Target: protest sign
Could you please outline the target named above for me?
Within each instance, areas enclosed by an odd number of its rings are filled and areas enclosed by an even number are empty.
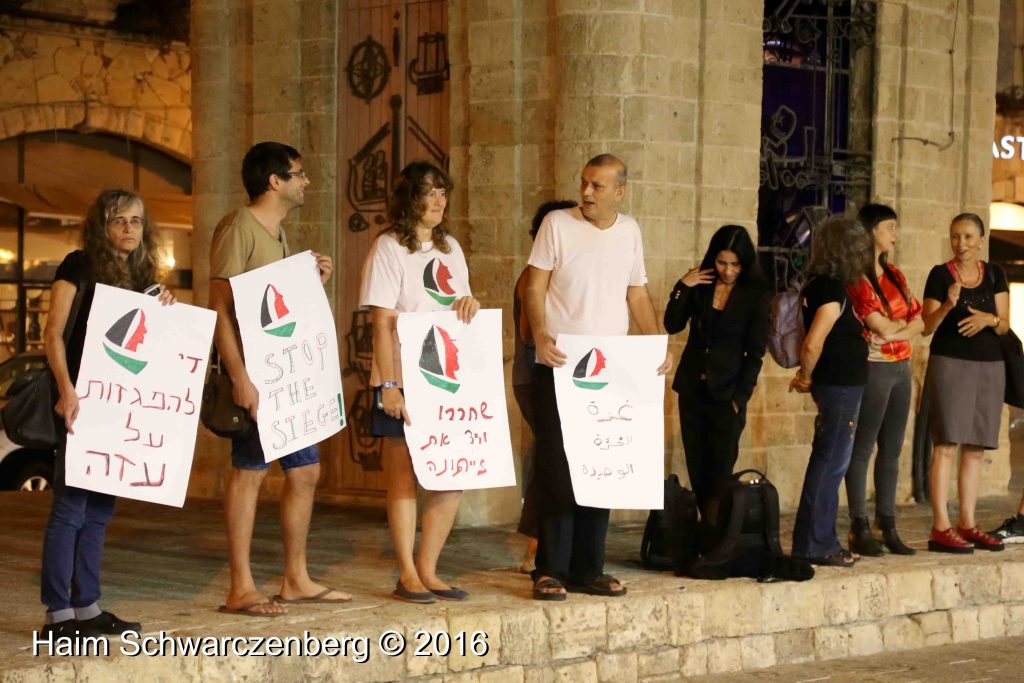
[[[489,488],[516,485],[504,385],[500,309],[480,310],[469,325],[458,322],[455,312],[403,313],[397,316],[406,407],[412,424],[405,427],[406,440],[419,483],[427,490],[455,490]]]
[[[579,505],[601,508],[637,509],[662,509],[664,470],[664,377],[656,373],[667,354],[667,337],[663,335],[633,336],[593,336],[560,334],[555,344],[568,356],[565,366],[554,369],[554,381],[565,450],[570,470],[575,498]]]
[[[64,479],[69,486],[130,498],[181,507],[185,498],[194,451],[202,393],[216,318],[214,311],[178,303],[164,307],[153,297],[98,283],[90,311],[81,363],[76,385],[80,408],[67,442]]]
[[[257,269],[230,278],[247,373],[260,394],[257,416],[257,425],[266,463],[318,443],[346,426],[335,322],[311,251],[306,251]]]

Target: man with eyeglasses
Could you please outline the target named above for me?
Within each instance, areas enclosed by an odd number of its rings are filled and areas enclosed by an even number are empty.
[[[242,179],[251,203],[225,216],[214,231],[210,268],[210,306],[217,314],[215,340],[222,364],[233,385],[233,400],[256,419],[259,394],[246,372],[235,320],[234,303],[229,278],[274,262],[290,255],[282,222],[291,210],[304,205],[304,193],[310,182],[295,148],[276,142],[260,142],[247,151],[242,164]],[[285,573],[280,593],[271,601],[258,592],[251,570],[250,553],[258,492],[268,469],[256,430],[249,437],[232,440],[232,470],[226,486],[224,505],[227,530],[231,583],[222,612],[251,616],[277,616],[287,611],[285,603],[336,603],[351,600],[351,596],[316,583],[309,577],[306,560],[306,547],[314,494],[320,471],[317,446],[307,447],[278,460],[286,474],[280,509],[285,555]],[[330,256],[316,255],[322,283],[330,278],[333,266]]]

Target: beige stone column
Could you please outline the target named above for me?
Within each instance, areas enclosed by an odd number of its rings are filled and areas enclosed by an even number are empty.
[[[900,235],[895,262],[903,269],[916,296],[921,296],[930,267],[949,259],[948,225],[952,217],[963,211],[976,212],[986,221],[991,198],[992,148],[995,114],[996,67],[999,3],[991,0],[959,4],[959,13],[954,15],[954,6],[922,0],[882,0],[879,4],[877,39],[877,94],[874,124],[874,200],[893,205],[900,217]],[[1010,474],[1005,410],[1000,450],[986,451],[980,495],[1005,493]],[[911,499],[910,461],[913,414],[902,456],[898,502]],[[915,391],[914,408],[924,379],[929,338],[915,343],[914,374]]]
[[[209,252],[213,230],[220,218],[248,201],[240,177],[242,157],[253,143],[272,139],[298,148],[312,181],[303,207],[291,213],[285,224],[293,252],[310,249],[337,257],[337,150],[335,145],[337,120],[337,0],[301,0],[281,3],[268,0],[241,3],[230,0],[199,0],[191,5],[191,45],[193,62],[193,191],[194,213],[193,253],[195,302],[205,304],[208,298]],[[219,498],[229,465],[226,442],[201,429],[189,494]],[[320,445],[323,463],[322,485],[331,486],[333,439]],[[284,480],[274,469],[265,492],[276,495]],[[334,300],[337,277],[327,285],[329,299]]]

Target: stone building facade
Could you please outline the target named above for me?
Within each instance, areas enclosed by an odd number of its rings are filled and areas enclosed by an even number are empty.
[[[58,3],[22,2],[25,15],[0,15],[0,139],[42,131],[74,129],[83,132],[103,132],[140,141],[185,162],[192,156],[191,69],[189,47],[182,43],[159,44],[147,38],[110,30],[108,26],[118,2],[82,1]]]
[[[458,185],[452,204],[457,234],[467,250],[475,295],[486,305],[511,310],[512,284],[529,254],[528,224],[537,203],[557,197],[576,197],[581,163],[598,152],[612,151],[630,164],[630,181],[625,211],[636,216],[643,227],[650,292],[660,309],[674,281],[699,259],[713,231],[723,223],[738,223],[756,231],[760,138],[763,0],[453,0],[447,5],[450,70],[450,167]],[[342,104],[346,4],[333,0],[264,1],[199,0],[191,5],[194,106],[195,289],[197,302],[205,299],[206,254],[216,219],[244,201],[237,170],[245,148],[261,139],[279,139],[297,145],[314,182],[290,227],[297,248],[316,248],[343,260],[340,210],[349,152],[337,144],[353,111]],[[968,209],[985,216],[990,202],[998,0],[879,0],[872,102],[873,199],[894,205],[902,220],[897,260],[919,294],[930,266],[947,259],[946,227],[951,216]],[[751,404],[739,464],[761,468],[779,487],[784,507],[796,505],[815,417],[810,399],[786,392],[790,374],[767,361]],[[506,523],[517,518],[519,495],[514,489],[467,493],[460,514],[461,524]],[[192,493],[216,495],[224,472],[223,445],[201,438]],[[1009,471],[1005,447],[986,456],[983,493],[1005,492]],[[670,392],[665,411],[667,467],[684,474],[674,399]],[[359,496],[334,484],[342,448],[326,445],[324,496]],[[328,293],[336,303],[352,296],[341,276]],[[916,386],[922,382],[927,344],[917,343]],[[511,319],[506,315],[506,352],[511,353]],[[909,498],[909,476],[904,476],[899,497]],[[671,344],[677,353],[686,341],[677,337]],[[339,326],[351,311],[337,311]]]

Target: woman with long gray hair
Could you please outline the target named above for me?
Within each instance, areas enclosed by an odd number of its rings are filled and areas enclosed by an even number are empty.
[[[856,219],[833,217],[817,227],[812,234],[812,257],[808,268],[810,280],[802,292],[803,320],[807,331],[800,353],[800,367],[790,385],[790,390],[812,395],[818,409],[811,453],[806,472],[793,534],[792,556],[818,565],[848,567],[854,565],[855,557],[841,546],[835,531],[840,485],[848,468],[868,369],[868,351],[861,324],[846,291],[861,278],[869,262],[872,245],[867,233]]]
[[[83,352],[87,323],[97,283],[141,292],[157,282],[159,275],[156,228],[146,212],[141,196],[125,190],[103,190],[89,210],[84,223],[84,250],[70,252],[58,268],[51,290],[50,309],[44,334],[47,360],[55,378],[59,396],[54,410],[64,421],[55,460],[54,495],[43,543],[41,579],[41,599],[47,610],[41,638],[118,635],[126,631],[141,632],[140,623],[125,621],[100,608],[100,568],[106,528],[114,510],[114,496],[65,485],[66,433],[72,433],[80,405],[75,387]],[[79,287],[83,289],[80,306],[66,346],[63,334]],[[170,291],[162,290],[157,297],[165,305],[176,301]]]

